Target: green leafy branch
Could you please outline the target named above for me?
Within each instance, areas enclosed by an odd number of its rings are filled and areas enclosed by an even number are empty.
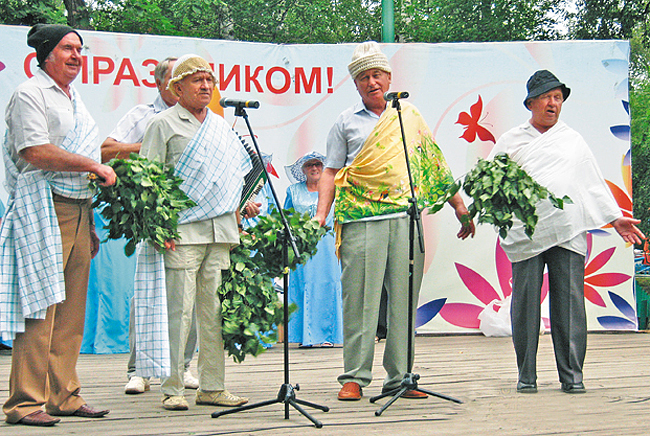
[[[264,344],[277,342],[277,326],[283,322],[283,307],[273,286],[274,278],[282,276],[284,269],[282,252],[285,237],[282,223],[278,210],[273,210],[270,214],[262,217],[256,226],[248,229],[241,236],[241,243],[231,251],[231,266],[222,275],[222,285],[219,290],[222,303],[223,331],[224,347],[237,363],[242,362],[248,354],[256,356],[264,350]],[[289,246],[289,269],[293,270],[300,264],[304,263],[316,253],[316,245],[329,229],[322,227],[307,214],[296,213],[292,208],[284,211],[295,238],[301,256],[297,259]],[[292,313],[297,308],[294,303],[288,310]]]
[[[98,179],[90,179],[90,186],[98,191],[92,207],[102,207],[100,214],[109,222],[104,228],[109,231],[105,240],[126,238],[125,254],[130,257],[134,252],[138,242],[149,239],[159,249],[164,246],[165,241],[178,238],[178,215],[181,210],[197,205],[180,189],[182,179],[174,175],[173,169],[159,162],[149,160],[132,152],[129,159],[113,159],[108,163],[117,175],[117,182],[111,186],[100,186]]]
[[[487,223],[492,224],[498,228],[500,237],[505,238],[512,225],[515,217],[523,222],[525,233],[531,240],[537,223],[536,204],[547,197],[556,208],[563,209],[565,203],[572,204],[572,200],[567,196],[558,198],[546,188],[537,183],[515,162],[503,153],[495,155],[493,160],[479,159],[478,163],[465,177],[462,187],[465,193],[472,198],[473,203],[468,206],[470,220],[478,215],[478,224]],[[460,187],[460,180],[455,186]]]

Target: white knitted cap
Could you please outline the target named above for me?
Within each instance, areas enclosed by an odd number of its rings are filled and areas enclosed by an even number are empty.
[[[392,72],[387,56],[381,52],[379,44],[374,41],[369,41],[362,43],[355,48],[352,58],[352,60],[348,66],[349,72],[353,79],[356,79],[361,72],[371,69],[379,69],[388,73]]]

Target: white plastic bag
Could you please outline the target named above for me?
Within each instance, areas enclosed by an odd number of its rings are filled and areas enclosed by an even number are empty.
[[[502,300],[496,299],[487,304],[485,308],[478,316],[480,322],[479,327],[480,331],[487,337],[504,337],[512,335],[511,320],[510,309],[511,311],[511,295]]]

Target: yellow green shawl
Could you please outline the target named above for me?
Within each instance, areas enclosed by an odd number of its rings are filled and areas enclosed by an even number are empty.
[[[341,169],[335,177],[336,195],[335,218],[339,224],[374,216],[378,216],[406,211],[408,207],[408,200],[411,196],[397,110],[389,106],[383,113],[374,129],[351,164]],[[408,153],[417,197],[420,210],[430,207],[444,199],[447,189],[453,182],[452,174],[423,117],[413,105],[402,102],[402,116]]]

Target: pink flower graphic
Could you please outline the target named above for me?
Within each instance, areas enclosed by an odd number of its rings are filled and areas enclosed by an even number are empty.
[[[477,300],[479,304],[448,302],[444,299],[434,300],[418,308],[416,327],[423,325],[439,313],[445,321],[458,327],[473,329],[478,329],[480,325],[478,315],[490,302],[496,299],[502,301],[512,293],[512,272],[511,265],[497,239],[495,254],[495,263],[499,285],[499,291],[486,279],[474,270],[462,264],[455,263],[456,269],[462,282]],[[607,264],[614,254],[616,247],[607,248],[591,259],[593,240],[593,236],[591,232],[587,235],[588,250],[585,260],[585,274],[584,291],[586,300],[599,307],[608,307],[601,293],[606,291],[614,305],[625,317],[601,317],[597,319],[605,328],[634,328],[629,304],[621,297],[606,289],[621,284],[631,279],[629,275],[621,273],[598,272]],[[544,276],[540,303],[544,302],[548,294],[548,276],[546,272]],[[550,319],[542,317],[546,328],[550,327]],[[599,234],[603,231],[595,231]]]
[[[500,293],[481,275],[467,266],[454,263],[461,280],[470,292],[478,299],[481,304],[463,303],[446,303],[440,310],[440,315],[451,324],[460,327],[478,329],[480,325],[478,316],[488,303],[496,299],[503,300],[512,293],[512,271],[511,264],[497,239],[495,254],[495,263],[499,285]],[[548,279],[546,273],[543,280],[541,299],[542,303],[548,294]],[[548,325],[548,320],[544,319],[545,324]]]
[[[601,252],[590,261],[590,256],[592,249],[593,234],[589,233],[587,237],[588,249],[587,255],[585,261],[585,281],[584,288],[585,298],[591,303],[601,307],[607,307],[607,305],[597,289],[595,288],[602,288],[616,286],[631,279],[630,275],[619,273],[602,273],[598,274],[598,271],[604,267],[614,254],[616,248],[612,247]]]

